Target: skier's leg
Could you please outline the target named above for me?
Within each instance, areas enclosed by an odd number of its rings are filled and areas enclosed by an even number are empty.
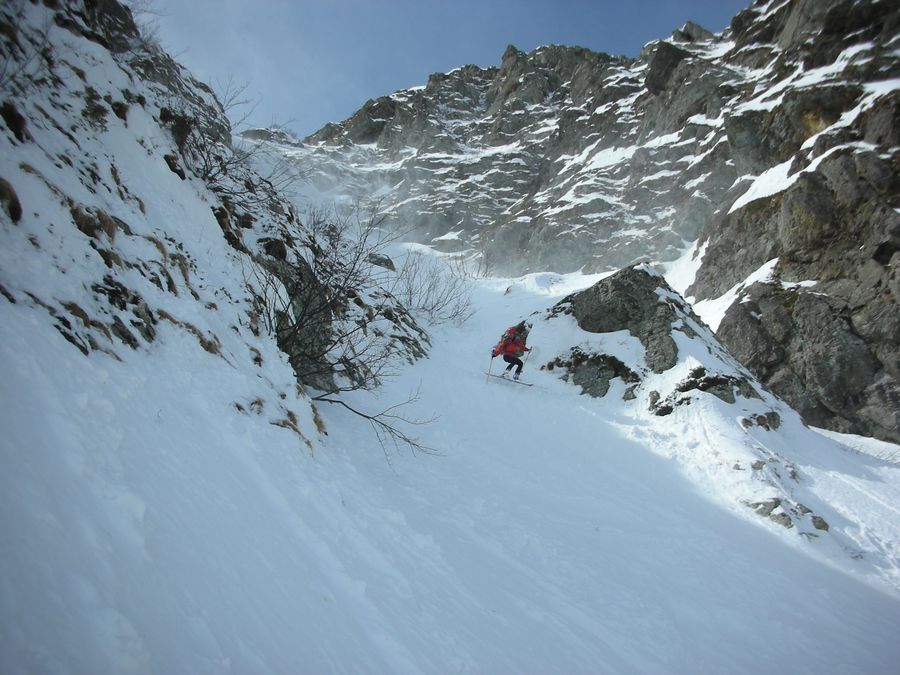
[[[522,360],[516,357],[513,362],[516,367],[516,371],[513,378],[518,380],[521,374],[522,370],[524,364]]]

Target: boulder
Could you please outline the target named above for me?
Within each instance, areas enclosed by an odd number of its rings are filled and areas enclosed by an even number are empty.
[[[677,363],[678,349],[672,337],[673,324],[687,314],[699,324],[699,319],[688,306],[681,302],[663,278],[653,273],[645,265],[627,267],[600,281],[592,287],[566,297],[555,306],[554,311],[572,313],[580,328],[589,332],[599,333],[626,330],[639,339],[645,350],[646,365],[655,373],[662,373]]]
[[[543,370],[554,371],[562,368],[566,373],[562,379],[573,383],[581,387],[583,393],[596,398],[603,398],[608,393],[612,380],[618,378],[625,382],[633,385],[640,383],[641,379],[638,375],[620,360],[608,354],[589,354],[578,347],[573,347],[568,357],[558,357],[540,368]],[[634,399],[633,387],[627,390],[624,395],[625,400]]]
[[[395,265],[392,259],[386,255],[372,252],[367,255],[366,260],[372,264],[392,271],[396,271]]]

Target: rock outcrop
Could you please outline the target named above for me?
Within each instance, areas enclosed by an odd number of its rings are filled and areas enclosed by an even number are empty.
[[[429,337],[401,303],[366,273],[377,261],[356,260],[352,282],[322,273],[342,264],[340,250],[324,246],[281,191],[255,167],[251,156],[233,146],[230,122],[212,89],[194,78],[153,41],[142,36],[128,8],[112,0],[33,2],[24,1],[0,6],[0,208],[4,257],[0,270],[1,302],[33,306],[84,356],[100,351],[123,361],[123,350],[148,351],[158,340],[162,327],[173,327],[192,336],[203,350],[233,363],[237,356],[225,352],[226,337],[206,326],[219,324],[208,316],[231,309],[235,315],[228,328],[252,341],[268,333],[288,356],[299,382],[325,391],[378,384],[378,374],[389,359],[414,360],[426,354]],[[239,298],[225,286],[233,277],[244,280]],[[159,195],[169,193],[172,206],[160,207]],[[316,320],[299,321],[314,308]],[[41,266],[28,263],[34,255],[42,260]],[[241,355],[260,353],[256,346]]]
[[[599,400],[585,405],[589,409],[599,409],[611,417],[624,416],[636,421],[647,438],[655,439],[654,430],[674,423],[686,439],[675,447],[654,450],[680,460],[689,470],[707,473],[716,485],[729,485],[730,495],[757,515],[811,540],[828,531],[831,514],[815,513],[804,495],[808,478],[781,452],[795,442],[796,434],[810,434],[798,416],[762,386],[760,382],[742,368],[678,293],[649,265],[638,265],[621,270],[590,287],[564,298],[546,312],[540,332],[571,336],[574,344],[541,366],[545,370],[580,388],[581,393]],[[727,458],[722,451],[726,437],[740,451]],[[718,418],[719,426],[709,422]]]
[[[896,308],[887,314],[873,317],[874,322],[864,334],[858,331],[846,306],[835,306],[835,294],[818,294],[815,286],[809,289],[785,287],[777,283],[755,283],[744,291],[741,302],[734,303],[727,311],[718,332],[722,342],[770,388],[797,409],[810,424],[862,435],[875,435],[900,443],[900,389],[897,384],[896,360],[889,353],[897,343]],[[863,338],[866,333],[875,340]]]
[[[671,334],[673,324],[687,313],[695,322],[700,322],[688,306],[676,296],[664,279],[641,268],[632,267],[624,269],[585,290],[567,297],[558,304],[557,308],[569,306],[580,328],[593,333],[601,333],[626,330],[639,339],[645,350],[645,361],[652,372],[660,373],[674,366],[677,361],[678,351]],[[691,330],[683,326],[679,330]]]
[[[717,341],[710,330],[656,270],[645,264],[623,269],[584,290],[568,296],[558,302],[547,314],[551,318],[571,314],[579,329],[595,335],[625,331],[638,340],[644,351],[639,362],[626,363],[620,356],[604,353],[590,353],[580,346],[573,347],[570,354],[553,359],[543,367],[551,372],[560,369],[587,393],[597,397],[605,396],[612,380],[618,378],[628,384],[639,384],[649,376],[666,372],[685,359],[685,355],[680,353],[675,337],[680,332],[686,340],[702,342],[706,351],[726,363],[731,362],[726,372],[710,373],[703,367],[697,367],[669,393],[667,399],[661,403],[659,392],[650,397],[651,408],[659,415],[671,413],[673,405],[684,403],[683,394],[693,391],[709,392],[728,403],[735,403],[735,392],[744,398],[760,398],[747,376],[735,369],[730,357]],[[629,398],[633,398],[634,386],[625,391]]]

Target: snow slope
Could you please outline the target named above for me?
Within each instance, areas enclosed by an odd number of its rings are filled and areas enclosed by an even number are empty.
[[[898,661],[900,468],[885,447],[880,459],[808,430],[774,397],[728,405],[701,392],[663,418],[647,410],[651,388],[666,393],[694,367],[738,368],[707,341],[678,340],[684,356],[672,371],[648,377],[632,403],[623,402],[619,381],[601,401],[537,368],[578,343],[599,346],[641,370],[642,348],[629,334],[587,335],[565,317],[544,321],[545,309],[594,278],[540,274],[518,279],[473,282],[474,316],[465,326],[435,326],[430,357],[406,368],[377,393],[357,393],[346,400],[369,413],[387,409],[418,391],[418,401],[398,412],[433,422],[405,427],[435,454],[379,446],[367,421],[337,406],[314,407],[269,335],[253,326],[253,262],[248,254],[264,235],[280,236],[287,214],[255,208],[253,226],[231,229],[219,195],[193,173],[162,115],[164,105],[202,117],[210,93],[176,67],[151,83],[135,69],[141,45],[112,54],[80,2],[55,2],[67,20],[47,21],[49,7],[24,2],[20,39],[44,37],[56,55],[44,80],[14,99],[29,135],[0,126],[0,174],[21,202],[17,217],[4,195],[0,221],[0,673],[582,672],[621,673],[890,672]],[[488,350],[504,328],[525,315],[536,318],[527,373],[534,388],[487,380]],[[810,514],[798,515],[789,531],[744,504],[773,498],[804,504],[829,522],[828,532],[814,528]],[[776,433],[740,420],[771,409],[783,421]]]
[[[900,654],[894,635],[900,614],[896,577],[876,576],[870,561],[896,562],[897,539],[857,561],[796,537],[732,501],[685,458],[730,451],[731,436],[712,408],[693,405],[654,420],[610,395],[601,401],[577,394],[579,389],[533,367],[562,346],[546,322],[536,322],[526,373],[534,388],[485,379],[490,345],[506,324],[544,308],[569,291],[574,280],[551,274],[479,283],[475,291],[476,316],[464,326],[436,330],[432,354],[372,397],[360,393],[354,403],[374,411],[421,391],[411,416],[441,415],[435,422],[411,428],[437,455],[388,448],[387,462],[365,421],[337,408],[322,410],[329,436],[310,451],[292,432],[234,410],[233,399],[256,379],[205,353],[178,331],[161,337],[152,352],[130,354],[126,364],[98,353],[85,358],[30,309],[2,302],[3,477],[0,662],[2,672],[599,672],[622,673],[737,672],[881,673],[891,671]],[[896,536],[898,466],[847,451],[787,420],[800,472],[812,472],[816,494],[847,515],[832,530],[871,530]],[[269,353],[265,375],[288,385],[289,369]],[[628,335],[610,335],[626,349],[638,353]],[[694,418],[706,418],[708,438],[699,437]]]

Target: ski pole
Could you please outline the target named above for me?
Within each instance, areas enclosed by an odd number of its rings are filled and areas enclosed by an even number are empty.
[[[491,374],[491,370],[493,362],[494,357],[492,352],[492,355],[489,364],[489,368],[487,372],[486,383],[489,383],[489,378]]]

